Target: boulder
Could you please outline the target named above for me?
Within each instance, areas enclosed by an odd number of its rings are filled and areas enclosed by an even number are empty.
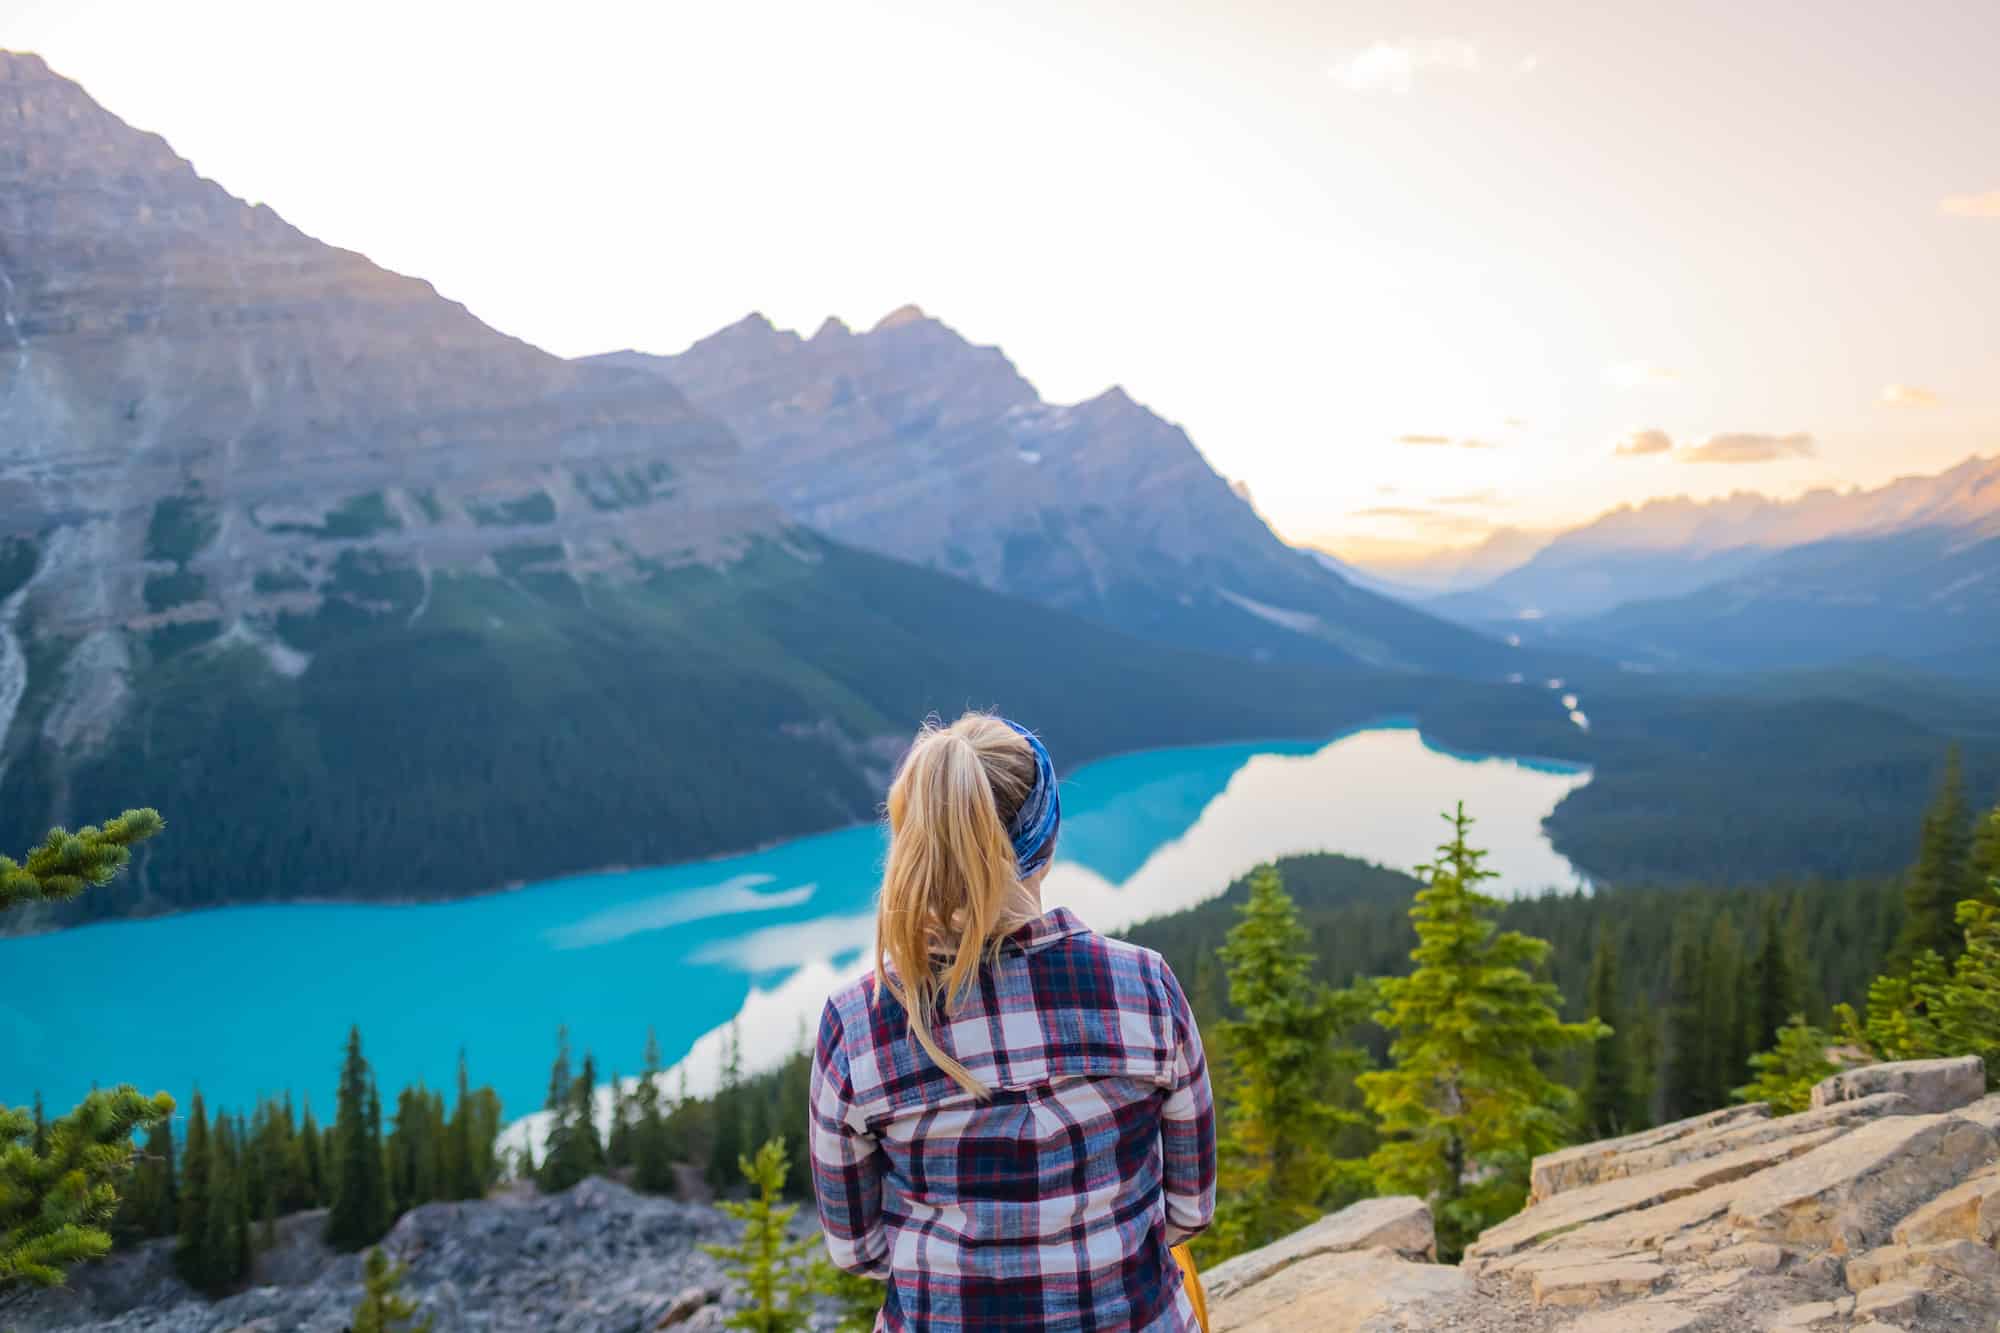
[[[1233,1288],[1226,1296],[1210,1301],[1211,1333],[1370,1333],[1391,1326],[1412,1327],[1401,1318],[1410,1311],[1436,1302],[1474,1295],[1473,1278],[1454,1267],[1412,1262],[1389,1249],[1378,1248],[1346,1253],[1319,1253],[1272,1272],[1261,1280]]]
[[[1600,1182],[1606,1167],[1646,1151],[1752,1120],[1769,1120],[1772,1110],[1765,1102],[1731,1107],[1618,1138],[1574,1146],[1535,1158],[1531,1165],[1530,1204],[1539,1203],[1568,1190]]]
[[[1910,1098],[1921,1113],[1932,1114],[1954,1111],[1983,1099],[1986,1091],[1984,1062],[1977,1055],[1950,1059],[1898,1062],[1866,1066],[1830,1076],[1812,1089],[1811,1104],[1816,1109],[1883,1093],[1900,1093]]]
[[[1615,1258],[1592,1263],[1552,1268],[1535,1274],[1532,1283],[1533,1299],[1538,1306],[1579,1306],[1600,1304],[1610,1299],[1651,1293],[1668,1275],[1667,1269],[1658,1263],[1636,1258]]]
[[[1867,1123],[1746,1181],[1729,1211],[1730,1226],[1740,1237],[1829,1247],[1837,1254],[1857,1254],[1887,1237],[1892,1227],[1910,1212],[1992,1161],[1999,1147],[1993,1130],[1950,1114],[1890,1118]]]
[[[1531,1246],[1539,1240],[1619,1214],[1641,1210],[1755,1174],[1836,1140],[1841,1130],[1825,1129],[1817,1132],[1744,1147],[1735,1151],[1638,1176],[1610,1180],[1562,1193],[1488,1230],[1465,1252],[1468,1259],[1495,1259]]]
[[[1423,1201],[1406,1195],[1365,1200],[1332,1214],[1272,1244],[1232,1258],[1202,1274],[1204,1288],[1212,1299],[1222,1299],[1234,1292],[1261,1281],[1284,1268],[1314,1256],[1379,1248],[1413,1260],[1433,1260],[1436,1255],[1434,1226],[1430,1210]]]
[[[1906,1245],[1916,1245],[1963,1239],[1990,1245],[2000,1244],[2000,1164],[1947,1191],[1921,1206],[1898,1223],[1893,1232],[1894,1241]]]
[[[1926,1301],[1926,1294],[1920,1287],[1905,1283],[1890,1283],[1871,1288],[1858,1295],[1854,1307],[1855,1316],[1881,1320],[1908,1319],[1920,1314]]]

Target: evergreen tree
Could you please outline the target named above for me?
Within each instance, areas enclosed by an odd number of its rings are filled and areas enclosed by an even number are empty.
[[[1996,807],[1978,821],[1970,853],[1970,877],[1972,881],[1973,896],[2000,905],[2000,807]]]
[[[62,1282],[65,1268],[106,1252],[133,1151],[131,1135],[165,1120],[173,1111],[173,1100],[161,1093],[149,1099],[122,1085],[110,1091],[94,1091],[70,1113],[50,1122],[37,1092],[32,1113],[0,1106],[0,1293],[17,1286],[51,1286]],[[158,833],[165,825],[155,810],[130,809],[102,826],[88,826],[74,833],[54,828],[22,862],[0,855],[0,916],[17,907],[70,900],[89,888],[107,885],[129,864],[132,847]]]
[[[1383,1005],[1375,1019],[1396,1035],[1390,1049],[1392,1068],[1361,1075],[1358,1081],[1385,1139],[1369,1161],[1381,1190],[1416,1194],[1431,1200],[1439,1223],[1441,1254],[1453,1258],[1485,1226],[1517,1211],[1525,1201],[1528,1160],[1563,1143],[1575,1095],[1549,1078],[1539,1061],[1606,1035],[1597,1022],[1563,1023],[1558,990],[1531,975],[1546,959],[1548,944],[1516,932],[1497,932],[1492,919],[1503,905],[1477,889],[1492,873],[1480,866],[1485,853],[1467,843],[1471,822],[1461,806],[1446,818],[1453,831],[1435,863],[1419,869],[1428,881],[1410,912],[1419,939],[1411,975],[1379,981]]]
[[[1705,950],[1702,1010],[1707,1047],[1701,1098],[1704,1109],[1716,1109],[1728,1104],[1729,1091],[1745,1076],[1750,1049],[1748,1037],[1749,1027],[1743,990],[1743,947],[1733,916],[1726,911],[1717,915],[1711,925]]]
[[[1985,887],[1974,882],[1971,861],[1972,843],[1969,813],[1963,790],[1962,755],[1956,743],[1949,748],[1939,789],[1923,820],[1917,861],[1909,873],[1905,891],[1906,909],[1902,932],[1897,942],[1894,971],[1907,971],[1924,951],[1935,952],[1949,964],[1962,947],[1963,939],[1955,920],[1957,904],[1978,894]]]
[[[1905,1060],[1980,1055],[1985,1062],[1989,1086],[2000,1084],[2000,906],[1974,898],[1959,905],[1957,921],[1962,930],[1962,950],[1952,964],[1928,949],[1913,961],[1907,974],[1879,976],[1869,992],[1865,1028],[1855,1022],[1851,1011],[1844,1015],[1845,1035],[1883,1060]]]
[[[674,1188],[674,1151],[663,1105],[661,1053],[655,1032],[649,1028],[642,1074],[636,1091],[637,1117],[633,1143],[634,1186],[640,1191],[660,1194],[671,1193]]]
[[[631,1103],[620,1076],[614,1069],[610,1082],[610,1124],[605,1143],[606,1166],[613,1170],[622,1170],[632,1165],[633,1157]]]
[[[738,1169],[751,1188],[747,1201],[724,1201],[718,1206],[744,1225],[742,1238],[736,1245],[703,1245],[704,1251],[730,1265],[727,1271],[745,1288],[745,1306],[726,1320],[726,1326],[761,1333],[797,1333],[810,1325],[815,1273],[807,1259],[820,1245],[816,1236],[793,1242],[789,1237],[789,1225],[798,1208],[779,1202],[788,1164],[783,1139],[773,1139],[761,1145],[754,1158],[741,1158]]]
[[[579,1076],[570,1091],[573,1110],[573,1140],[578,1161],[577,1168],[583,1177],[603,1173],[606,1165],[604,1144],[598,1130],[595,1112],[597,1072],[593,1054],[586,1050]]]
[[[1827,1033],[1806,1023],[1803,1015],[1794,1015],[1780,1030],[1773,1047],[1749,1059],[1757,1077],[1749,1084],[1733,1091],[1734,1099],[1743,1102],[1767,1102],[1777,1115],[1790,1115],[1808,1108],[1813,1087],[1841,1068],[1826,1055],[1831,1041]]]
[[[721,1085],[713,1101],[710,1129],[708,1178],[711,1186],[719,1192],[725,1190],[740,1172],[737,1164],[743,1161],[749,1142],[743,1135],[744,1125],[739,1102],[742,1071],[740,1029],[733,1019],[726,1032],[721,1071]]]
[[[329,1193],[324,1163],[324,1148],[319,1128],[307,1098],[304,1106],[298,1139],[299,1151],[304,1177],[303,1195],[300,1206],[305,1208],[318,1207],[328,1202]]]
[[[482,1156],[479,1123],[479,1109],[473,1098],[465,1053],[461,1049],[457,1072],[457,1096],[449,1127],[448,1183],[447,1197],[459,1200],[483,1198],[489,1182],[489,1168],[484,1158],[490,1157],[490,1145]]]
[[[836,1322],[831,1333],[873,1333],[886,1297],[886,1284],[882,1280],[844,1271],[824,1259],[815,1259],[813,1267],[815,1284],[820,1292],[835,1302],[837,1309]]]
[[[401,1285],[407,1273],[407,1266],[400,1263],[392,1264],[379,1246],[370,1250],[365,1260],[363,1295],[352,1316],[350,1333],[430,1333],[432,1317],[415,1320],[417,1306],[401,1293]]]
[[[1619,1007],[1619,981],[1616,946],[1608,926],[1601,927],[1591,966],[1588,995],[1591,1016],[1605,1031],[1592,1046],[1581,1095],[1583,1131],[1588,1138],[1611,1138],[1634,1129],[1639,1117],[1633,1106],[1633,1083],[1630,1043]]]
[[[198,1087],[192,1095],[181,1172],[178,1238],[175,1255],[176,1266],[183,1280],[198,1290],[207,1287],[212,1264],[207,1253],[212,1172],[209,1135],[203,1098]]]
[[[133,1154],[132,1135],[162,1122],[173,1110],[172,1100],[163,1094],[147,1099],[126,1085],[109,1091],[94,1091],[68,1114],[44,1124],[37,1148],[33,1116],[24,1110],[0,1108],[0,1294],[18,1286],[48,1287],[62,1283],[65,1268],[107,1253],[112,1242],[108,1229],[119,1209],[118,1189],[127,1175]]]
[[[1217,1028],[1217,1043],[1229,1053],[1222,1085],[1224,1116],[1218,1151],[1218,1208],[1215,1226],[1203,1249],[1205,1258],[1217,1259],[1267,1243],[1318,1217],[1340,1181],[1330,1146],[1336,1130],[1361,1118],[1340,1104],[1340,1080],[1351,1080],[1365,1061],[1357,1049],[1344,1041],[1347,1031],[1365,1018],[1373,996],[1338,993],[1310,980],[1312,960],[1292,902],[1275,867],[1263,866],[1251,875],[1249,898],[1220,955],[1228,968],[1230,1001],[1243,1018]]]
[[[1693,1116],[1715,1108],[1707,1102],[1711,1036],[1706,1027],[1706,975],[1705,936],[1696,913],[1684,912],[1676,916],[1671,943],[1671,970],[1667,1013],[1668,1041],[1667,1065],[1662,1116],[1669,1122]]]
[[[123,1239],[135,1240],[157,1238],[176,1234],[178,1227],[178,1199],[174,1142],[170,1117],[162,1117],[149,1128],[143,1149],[138,1155],[121,1205],[117,1233]]]
[[[357,1028],[351,1028],[337,1091],[335,1122],[330,1133],[331,1196],[326,1239],[335,1249],[351,1253],[371,1245],[386,1231],[388,1210],[380,1133],[379,1102]]]
[[[1751,1024],[1750,1047],[1756,1051],[1768,1051],[1776,1044],[1779,1033],[1793,1017],[1802,999],[1791,951],[1788,945],[1777,898],[1774,894],[1766,899],[1758,952],[1751,966],[1750,985]]]

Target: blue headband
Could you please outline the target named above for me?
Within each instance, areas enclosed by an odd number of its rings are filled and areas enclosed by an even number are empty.
[[[1007,725],[1026,740],[1035,758],[1036,774],[1033,786],[1008,828],[1020,876],[1026,878],[1042,868],[1052,856],[1061,817],[1058,786],[1049,754],[1038,738],[1026,728],[1010,720],[1003,719]]]

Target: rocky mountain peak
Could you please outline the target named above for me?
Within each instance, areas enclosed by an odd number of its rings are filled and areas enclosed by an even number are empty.
[[[921,308],[915,304],[905,304],[883,316],[871,329],[870,333],[880,333],[915,324],[929,322],[929,318]]]
[[[507,568],[593,578],[690,561],[720,561],[782,525],[731,437],[655,376],[564,361],[491,329],[423,283],[316,240],[200,176],[159,136],[132,129],[34,56],[0,58],[0,257],[0,538],[29,571],[0,610],[0,736],[20,699],[13,625],[26,609],[63,679],[50,714],[66,742],[104,733],[134,669],[223,636],[266,646],[279,670],[302,671],[306,651],[284,633],[333,598],[350,598],[368,615],[415,608],[438,571]]]

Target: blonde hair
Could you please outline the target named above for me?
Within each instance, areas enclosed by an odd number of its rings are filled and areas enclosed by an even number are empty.
[[[983,1098],[990,1090],[937,1043],[932,1023],[968,989],[985,951],[996,957],[1001,934],[1036,914],[1034,902],[1022,887],[1008,826],[1033,790],[1038,763],[1027,741],[1000,718],[970,711],[947,728],[934,717],[920,730],[887,795],[891,840],[878,904],[875,973],[878,994],[892,994],[906,1009],[912,1034],[937,1065],[966,1091]]]

